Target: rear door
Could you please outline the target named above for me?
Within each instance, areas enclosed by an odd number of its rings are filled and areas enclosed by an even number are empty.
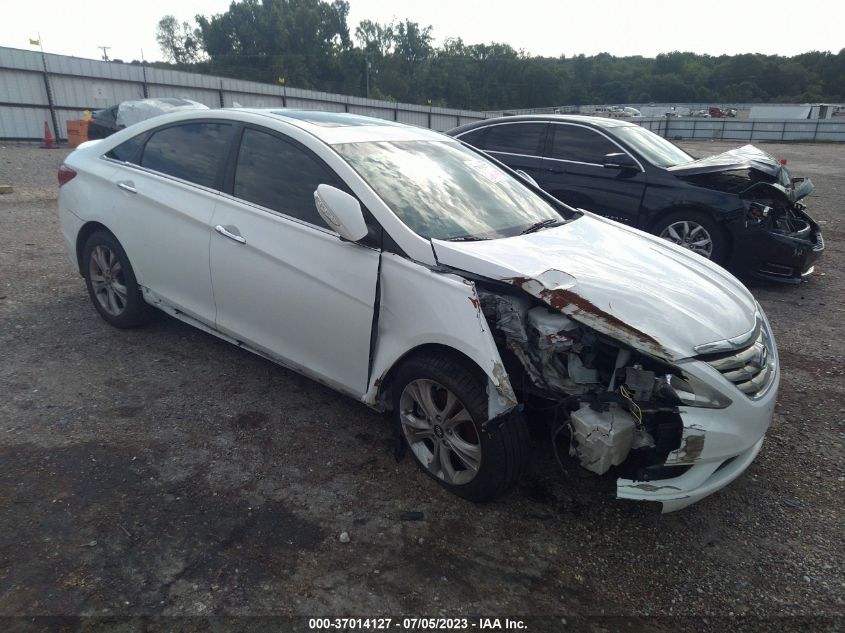
[[[120,164],[111,178],[113,188],[111,192],[115,220],[110,228],[117,236],[127,253],[141,285],[183,312],[208,324],[213,324],[215,310],[208,261],[210,223],[222,178],[225,159],[235,127],[232,123],[217,121],[192,121],[156,129],[119,145],[106,156]]]
[[[582,208],[630,225],[636,226],[646,183],[645,174],[641,167],[634,169],[607,168],[603,166],[603,157],[609,153],[625,152],[623,148],[602,132],[583,125],[567,123],[552,123],[544,161],[544,168],[537,180],[541,187],[560,200],[574,207]]]
[[[537,181],[543,167],[542,162],[543,148],[545,144],[547,131],[549,126],[548,122],[516,122],[498,124],[483,128],[483,133],[475,130],[459,138],[478,147],[513,169],[521,169]],[[482,145],[476,145],[479,141]],[[475,132],[476,136],[471,136]]]
[[[259,127],[246,126],[227,178],[226,193],[221,195],[212,222],[215,233],[211,242],[210,261],[217,311],[216,328],[291,367],[358,397],[367,391],[370,345],[380,252],[379,248],[345,241],[326,226],[316,209],[313,194],[320,183],[346,189],[336,174],[312,151],[285,135]]]

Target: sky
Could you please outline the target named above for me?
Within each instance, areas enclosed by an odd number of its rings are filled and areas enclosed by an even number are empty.
[[[383,23],[406,18],[425,26],[431,24],[437,45],[448,37],[461,37],[466,44],[502,42],[532,54],[548,56],[607,53],[618,56],[639,55],[650,57],[677,50],[713,55],[747,53],[792,55],[813,50],[837,52],[845,46],[845,3],[838,0],[743,0],[727,2],[695,2],[688,0],[603,0],[591,2],[562,0],[350,0],[349,26],[351,34],[363,18]],[[86,0],[4,0],[0,26],[0,46],[38,50],[28,42],[40,32],[46,52],[99,59],[103,52],[97,46],[109,46],[108,56],[126,61],[141,58],[141,50],[148,61],[162,59],[155,37],[156,24],[164,15],[173,14],[180,20],[192,21],[196,14],[210,15],[226,11],[231,0],[144,0],[135,3]]]

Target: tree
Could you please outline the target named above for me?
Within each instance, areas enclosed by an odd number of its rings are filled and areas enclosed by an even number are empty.
[[[187,22],[179,23],[173,15],[167,15],[160,20],[157,27],[156,39],[166,60],[181,64],[195,63],[201,59],[202,53],[200,46],[200,36],[199,29],[192,29]]]

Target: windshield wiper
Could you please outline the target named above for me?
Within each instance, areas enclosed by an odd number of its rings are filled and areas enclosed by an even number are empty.
[[[487,238],[484,238],[471,235],[466,235],[464,236],[460,236],[448,239],[447,241],[454,242],[459,242],[480,241],[486,241]]]
[[[547,218],[549,219],[542,220],[533,224],[524,230],[520,234],[522,235],[532,233],[548,227],[557,226],[563,224],[562,220],[554,218]]]

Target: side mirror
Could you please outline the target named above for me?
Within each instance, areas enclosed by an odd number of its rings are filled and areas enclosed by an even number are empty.
[[[343,238],[349,241],[356,242],[364,238],[369,233],[367,228],[359,202],[352,196],[330,185],[320,184],[314,192],[315,204],[318,212],[325,222]]]
[[[523,179],[535,187],[539,188],[539,186],[535,179],[534,179],[527,173],[520,169],[514,171]]]
[[[606,154],[603,158],[603,167],[607,168],[624,169],[637,169],[640,167],[629,154],[622,152]]]

